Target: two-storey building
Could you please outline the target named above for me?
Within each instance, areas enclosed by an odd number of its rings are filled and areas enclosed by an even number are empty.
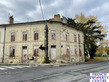
[[[67,26],[65,23],[65,18],[63,19],[64,23],[60,21],[52,20],[38,21],[30,22],[20,23],[16,23],[0,25],[2,27],[6,28],[5,35],[4,54],[1,55],[4,55],[4,62],[7,63],[28,63],[32,62],[37,63],[43,63],[46,57],[46,54],[45,49],[40,49],[40,46],[45,47],[46,47],[46,38],[48,38],[48,45],[47,43],[48,48],[47,51],[49,60],[52,62],[66,63],[70,62],[84,62],[84,46],[83,46],[84,41],[84,37],[83,32],[76,29],[72,27]],[[47,23],[48,31],[47,33],[48,37],[44,37],[46,36],[46,32],[45,29]],[[1,40],[3,41],[3,39]],[[3,46],[3,42],[2,43]],[[2,49],[1,51],[3,51]],[[3,50],[3,47],[2,48]]]

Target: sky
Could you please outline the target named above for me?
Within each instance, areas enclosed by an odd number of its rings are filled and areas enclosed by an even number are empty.
[[[103,25],[107,25],[108,28],[109,26],[109,0],[40,0],[41,2],[44,15],[45,20],[46,19],[53,18],[54,14],[60,14],[62,16],[74,18],[75,16],[75,14],[79,14],[84,13],[86,17],[87,16],[88,16],[92,15],[98,18],[98,19]],[[34,21],[43,20],[41,13],[39,2],[39,0],[0,0],[0,24],[8,24],[9,20],[9,16],[12,15],[14,17],[14,21],[15,23],[28,22]],[[109,33],[108,36],[109,38]]]

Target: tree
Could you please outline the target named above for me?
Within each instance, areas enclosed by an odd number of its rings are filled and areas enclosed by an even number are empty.
[[[100,43],[100,45],[96,52],[97,55],[107,55],[109,50],[109,40],[103,39],[105,40],[100,41],[99,45]]]
[[[82,18],[80,16],[81,19],[79,20],[80,19],[75,20],[77,19],[67,18],[67,25],[72,26],[72,27],[80,30],[83,31],[84,35],[84,46],[85,54],[84,52],[85,56],[89,53],[90,57],[90,59],[93,59],[96,51],[98,47],[96,44],[96,41],[97,39],[102,40],[103,38],[104,36],[105,38],[105,34],[101,34],[103,33],[98,29],[102,27],[101,26],[97,26],[96,21],[95,21],[92,19],[88,20],[90,19],[86,19],[84,15],[82,15]],[[83,18],[84,18],[84,21],[82,21],[82,19]]]

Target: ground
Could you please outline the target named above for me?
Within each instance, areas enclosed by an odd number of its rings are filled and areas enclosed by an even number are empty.
[[[83,64],[75,65],[61,66],[57,65],[53,66],[0,66],[0,82],[90,82],[90,73],[109,73],[109,69],[108,71],[109,65],[109,61],[105,61],[103,62],[94,63],[88,64]]]

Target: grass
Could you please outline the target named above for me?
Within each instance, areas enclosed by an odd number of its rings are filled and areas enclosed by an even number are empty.
[[[99,56],[101,57],[96,56],[96,57],[93,58],[95,59],[90,59],[90,57],[86,57],[86,62],[91,62],[91,63],[104,61],[109,60],[109,57],[105,56]]]

